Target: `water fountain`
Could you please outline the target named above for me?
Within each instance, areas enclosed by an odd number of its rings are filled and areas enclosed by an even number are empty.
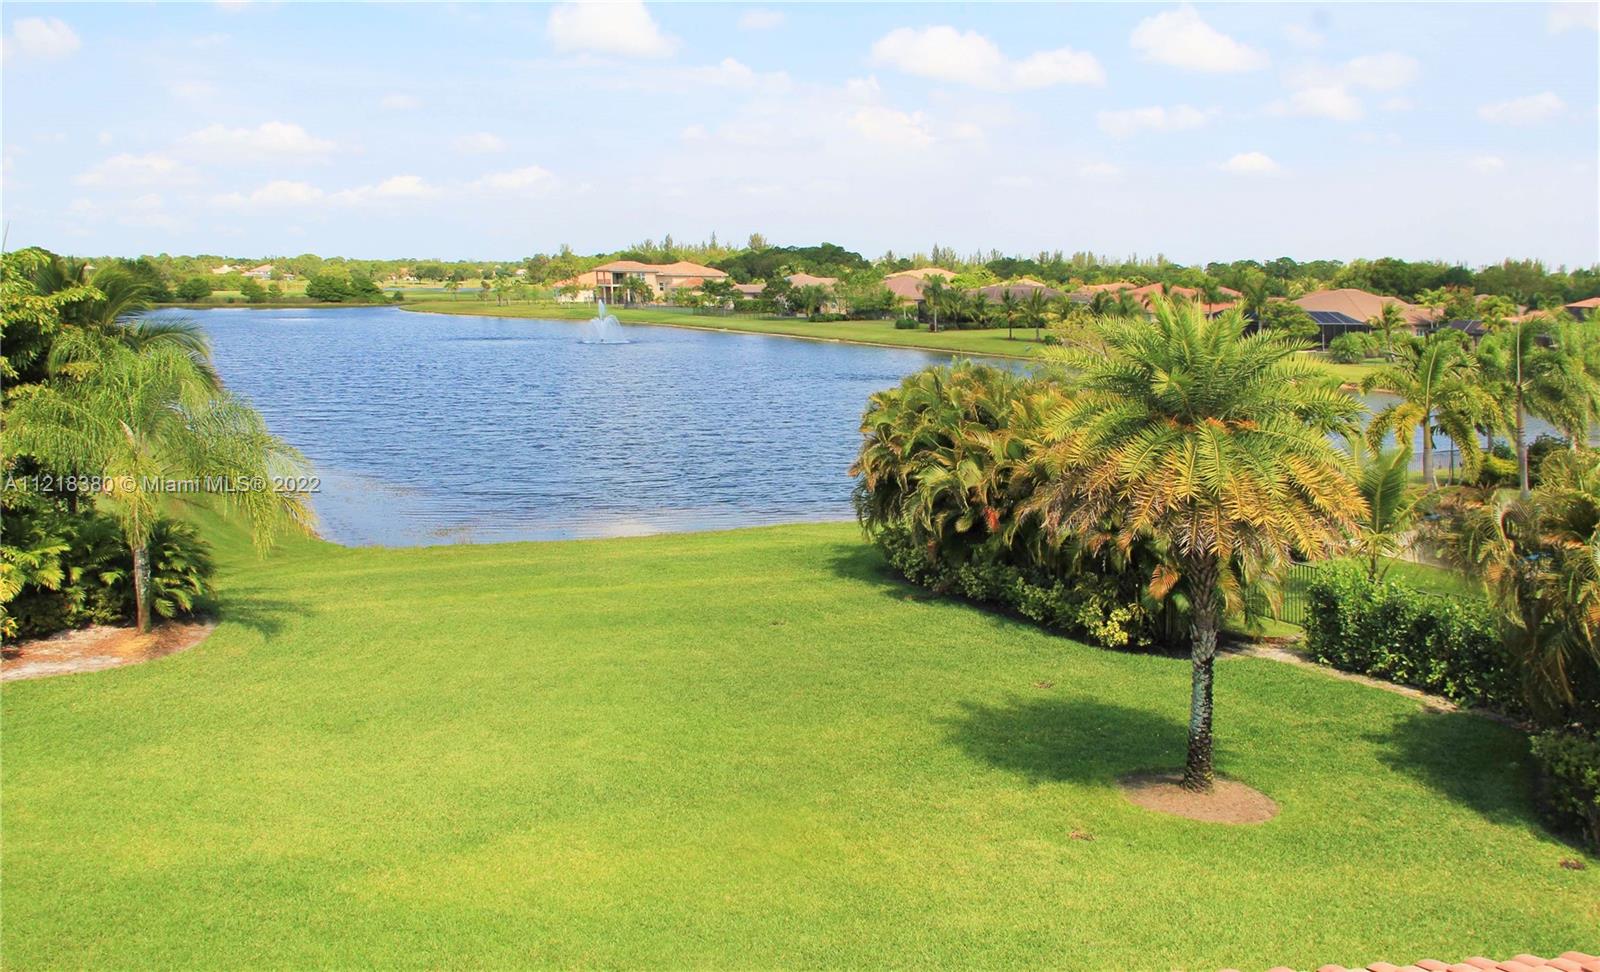
[[[622,328],[616,317],[608,313],[604,301],[597,301],[597,315],[585,324],[585,336],[582,343],[589,344],[625,344],[630,342],[623,335]]]

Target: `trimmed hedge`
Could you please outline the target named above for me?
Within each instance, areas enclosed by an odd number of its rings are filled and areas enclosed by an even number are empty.
[[[1579,834],[1592,850],[1600,852],[1600,738],[1581,731],[1552,730],[1534,736],[1530,745],[1539,771],[1541,808],[1556,829]]]
[[[1503,644],[1496,622],[1485,600],[1431,596],[1391,582],[1370,580],[1358,564],[1336,563],[1319,568],[1307,588],[1306,644],[1312,657],[1334,667],[1424,689],[1463,705],[1483,707],[1518,717],[1526,715],[1518,674]]]

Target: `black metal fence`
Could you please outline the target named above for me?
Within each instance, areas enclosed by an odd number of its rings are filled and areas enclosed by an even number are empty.
[[[1317,567],[1310,563],[1294,563],[1289,566],[1284,576],[1280,590],[1280,603],[1277,620],[1303,627],[1309,616],[1309,587],[1315,575]]]

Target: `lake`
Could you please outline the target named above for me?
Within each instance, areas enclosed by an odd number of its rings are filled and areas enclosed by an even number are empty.
[[[322,481],[313,500],[324,537],[343,544],[408,545],[597,537],[725,528],[790,521],[851,518],[849,467],[859,443],[859,420],[869,394],[950,356],[933,353],[650,326],[627,326],[628,345],[584,345],[582,323],[423,314],[383,307],[325,309],[219,309],[174,312],[197,321],[211,337],[216,364],[229,388],[252,401],[274,431],[306,453]]]

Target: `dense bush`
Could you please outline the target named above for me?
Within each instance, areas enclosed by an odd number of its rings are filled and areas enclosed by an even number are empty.
[[[1593,850],[1600,851],[1600,737],[1578,730],[1553,730],[1533,736],[1531,748],[1540,778],[1539,795],[1540,808],[1556,829],[1578,834]]]
[[[1364,337],[1358,334],[1348,333],[1335,338],[1328,345],[1329,356],[1334,362],[1346,364],[1359,363],[1365,359],[1368,349],[1368,343]]]
[[[1427,595],[1394,583],[1370,580],[1358,564],[1336,563],[1318,569],[1307,590],[1306,643],[1312,658],[1335,667],[1425,689],[1465,705],[1480,706],[1515,715],[1524,714],[1520,677],[1504,645],[1494,615],[1485,601]]]
[[[6,640],[34,638],[85,625],[132,622],[135,608],[131,555],[115,519],[82,506],[75,512],[66,503],[35,495],[6,503],[5,539],[0,555],[6,565],[6,577],[15,581],[3,590],[10,595],[0,607],[0,629]],[[153,527],[149,544],[152,608],[160,617],[173,618],[191,615],[207,598],[214,569],[208,546],[189,523],[164,518]]]
[[[921,325],[919,321],[914,317],[903,316],[895,319],[894,324],[895,328],[901,330],[913,330],[918,329]]]
[[[860,477],[855,496],[859,517],[894,568],[915,584],[1008,608],[1045,625],[1109,647],[1187,647],[1186,603],[1177,595],[1158,600],[1148,594],[1156,559],[1147,545],[1135,544],[1127,553],[1108,543],[1095,552],[1078,543],[1048,544],[1038,517],[1023,515],[1018,504],[1032,493],[1029,441],[1047,413],[1061,402],[1053,386],[987,366],[964,363],[949,368],[932,368],[908,377],[900,387],[873,395],[862,424],[866,440],[853,472]]]

